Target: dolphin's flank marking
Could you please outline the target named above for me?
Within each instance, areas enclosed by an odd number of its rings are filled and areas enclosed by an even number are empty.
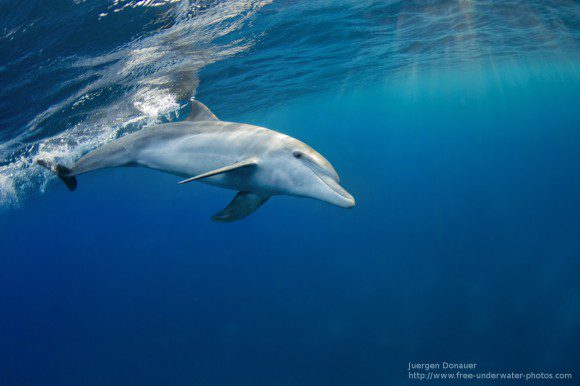
[[[273,195],[290,195],[314,198],[342,207],[349,208],[355,205],[355,199],[339,185],[339,177],[330,163],[320,154],[299,140],[266,128],[245,124],[221,121],[202,103],[192,100],[190,114],[184,121],[164,124],[144,129],[117,139],[90,152],[82,157],[70,169],[51,160],[36,159],[37,163],[55,173],[72,192],[77,186],[76,176],[99,169],[128,166],[139,166],[158,170],[185,178],[177,184],[199,181],[224,188],[238,190],[237,194],[227,207],[212,217],[215,221],[234,221],[244,218],[256,210]]]

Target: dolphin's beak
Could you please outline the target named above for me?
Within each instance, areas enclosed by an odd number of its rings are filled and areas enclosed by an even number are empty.
[[[330,190],[329,194],[325,194],[323,201],[345,208],[351,208],[355,206],[355,200],[353,196],[349,193],[337,182],[333,179],[328,176],[316,173],[317,176],[327,185]]]

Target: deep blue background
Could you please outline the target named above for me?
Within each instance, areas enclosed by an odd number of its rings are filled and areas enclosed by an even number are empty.
[[[54,181],[43,195],[32,196],[19,208],[4,211],[0,220],[0,385],[380,385],[407,384],[407,362],[476,362],[481,371],[570,372],[580,378],[580,283],[580,245],[579,80],[576,63],[538,62],[534,64],[512,63],[407,77],[295,100],[281,106],[236,116],[216,110],[223,119],[259,124],[303,139],[327,157],[339,171],[343,185],[357,198],[357,206],[349,211],[307,199],[275,197],[251,217],[234,224],[211,223],[209,216],[227,204],[234,193],[199,184],[176,186],[177,177],[140,169],[105,170],[79,177],[79,191],[70,194],[63,185]]]

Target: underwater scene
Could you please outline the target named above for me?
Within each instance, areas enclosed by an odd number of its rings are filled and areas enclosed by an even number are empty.
[[[205,1],[145,0],[0,0],[0,339],[0,386],[152,385],[203,386],[383,386],[417,384],[580,384],[580,2],[573,0],[387,0],[381,1],[211,0]]]

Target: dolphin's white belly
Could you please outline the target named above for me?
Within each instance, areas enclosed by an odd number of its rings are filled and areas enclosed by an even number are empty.
[[[264,147],[259,144],[267,141],[258,141],[260,136],[266,136],[270,133],[257,131],[261,128],[245,125],[249,129],[239,128],[226,134],[222,131],[208,131],[201,133],[184,134],[170,140],[148,144],[137,150],[135,160],[138,165],[159,170],[182,177],[187,178],[211,171],[246,159],[256,154],[257,147]],[[250,171],[241,171],[237,173],[227,173],[205,178],[200,182],[231,189],[242,190],[254,188],[257,181],[253,181]]]

